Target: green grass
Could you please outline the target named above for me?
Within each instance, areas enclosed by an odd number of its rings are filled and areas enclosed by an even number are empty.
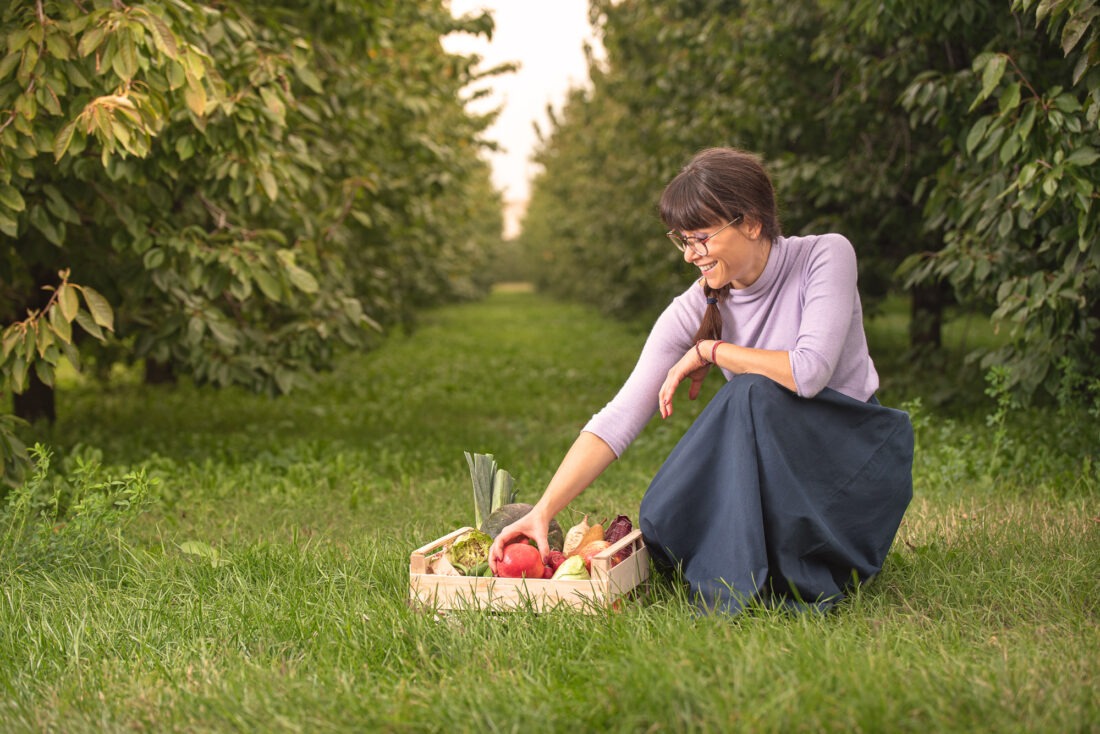
[[[480,303],[441,308],[426,315],[421,329],[366,355],[349,355],[310,390],[276,401],[236,391],[213,392],[187,385],[148,387],[126,378],[107,388],[70,380],[59,398],[60,423],[37,436],[54,449],[52,465],[0,524],[0,731],[274,731],[782,731],[1070,731],[1100,731],[1100,476],[1095,423],[1032,410],[944,417],[923,396],[896,388],[887,399],[910,406],[917,430],[916,497],[882,574],[829,614],[800,616],[757,608],[735,619],[697,617],[677,584],[658,577],[641,600],[609,614],[430,614],[406,606],[409,551],[472,519],[472,499],[463,450],[492,453],[516,478],[520,500],[534,501],[583,423],[619,388],[645,336],[576,307],[512,288]],[[671,423],[654,423],[617,463],[559,519],[635,513],[649,478],[701,407],[683,401]],[[61,523],[36,520],[33,510],[51,497],[85,502]]]

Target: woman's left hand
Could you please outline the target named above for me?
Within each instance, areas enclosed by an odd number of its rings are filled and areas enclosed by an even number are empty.
[[[684,355],[669,371],[659,391],[659,406],[662,418],[668,418],[672,413],[672,401],[678,385],[685,379],[690,379],[689,399],[694,400],[698,397],[704,380],[709,371],[711,364],[700,358],[694,347],[687,351]]]

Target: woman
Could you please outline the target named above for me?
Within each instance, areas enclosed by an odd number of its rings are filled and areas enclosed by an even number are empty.
[[[504,529],[490,549],[491,564],[501,558],[503,546],[521,534],[534,539],[546,556],[548,523],[620,456],[657,410],[665,420],[673,414],[676,389],[685,380],[690,383],[688,398],[696,399],[709,368],[717,365],[728,381],[692,425],[655,476],[642,501],[638,521],[655,559],[680,568],[700,608],[735,613],[752,599],[823,609],[838,601],[853,582],[865,581],[879,571],[912,495],[913,432],[907,414],[881,406],[874,397],[879,381],[865,341],[854,248],[842,235],[782,237],[771,180],[756,157],[737,149],[704,149],[667,185],[659,205],[669,236],[688,263],[698,267],[701,277],[667,307],[652,329],[636,366],[618,394],[586,424],[531,513]]]

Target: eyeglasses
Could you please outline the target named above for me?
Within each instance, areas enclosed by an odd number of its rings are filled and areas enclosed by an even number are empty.
[[[706,256],[708,252],[707,242],[726,228],[743,221],[743,215],[739,215],[714,232],[702,237],[686,237],[676,230],[670,230],[665,234],[681,252],[685,252],[688,246],[699,256]]]

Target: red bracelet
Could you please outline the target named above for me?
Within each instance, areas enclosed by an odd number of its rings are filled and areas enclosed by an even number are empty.
[[[726,343],[721,340],[715,340],[712,348],[711,359],[711,363],[716,365],[716,353],[717,347],[721,344]]]
[[[699,348],[699,344],[704,340],[698,340],[695,344],[695,350],[700,360],[705,364],[708,363],[706,359],[702,354]]]

